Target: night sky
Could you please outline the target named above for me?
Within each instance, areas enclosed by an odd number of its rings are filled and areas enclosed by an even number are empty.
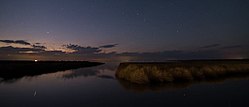
[[[32,60],[36,59],[43,60],[77,60],[112,61],[162,61],[170,59],[218,59],[222,58],[231,59],[241,59],[249,57],[249,0],[0,0],[0,59],[23,60]]]

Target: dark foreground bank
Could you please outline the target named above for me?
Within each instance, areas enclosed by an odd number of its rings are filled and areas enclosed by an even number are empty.
[[[229,77],[234,76],[244,76],[249,75],[249,60],[187,60],[183,61],[179,61],[161,62],[157,62],[153,63],[153,62],[148,63],[144,62],[132,62],[122,63],[120,64],[116,73],[116,77],[123,80],[129,81],[133,83],[142,84],[154,83],[173,82],[184,82],[197,81],[204,80],[217,79]]]
[[[75,69],[84,67],[88,67],[95,66],[103,64],[103,63],[96,62],[80,61],[36,61],[38,62],[32,61],[0,61],[0,78],[3,78],[4,80],[9,79],[13,79],[20,78],[24,76],[33,76],[38,75],[55,72],[60,71],[68,70],[71,69]]]

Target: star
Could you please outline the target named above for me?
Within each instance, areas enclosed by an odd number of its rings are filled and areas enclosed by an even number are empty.
[[[122,15],[125,15],[125,12],[122,12]]]
[[[142,20],[145,22],[147,22],[147,19],[145,18]]]
[[[35,97],[37,93],[37,92],[35,90],[34,95]]]

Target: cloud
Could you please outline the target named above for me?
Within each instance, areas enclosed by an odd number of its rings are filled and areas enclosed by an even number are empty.
[[[98,47],[101,48],[112,48],[117,46],[119,44],[111,44],[109,45],[105,45]]]
[[[171,50],[155,52],[128,52],[118,53],[114,52],[104,53],[102,52],[102,48],[109,48],[114,47],[118,44],[106,45],[105,45],[98,47],[94,47],[88,46],[86,47],[78,45],[73,44],[63,45],[63,47],[73,51],[70,53],[65,52],[60,50],[45,50],[48,48],[39,44],[30,44],[31,48],[14,47],[10,46],[4,47],[0,47],[0,59],[16,59],[20,58],[25,59],[29,59],[34,60],[32,59],[37,58],[43,60],[85,60],[89,61],[112,62],[135,61],[165,61],[169,60],[200,59],[213,59],[230,58],[234,58],[237,56],[245,55],[242,57],[248,57],[248,51],[242,51],[236,50],[234,53],[232,49],[233,54],[227,53],[231,51],[225,49],[229,49],[238,48],[243,47],[240,45],[233,45],[229,46],[221,47],[220,46],[220,44],[214,44],[203,46],[204,49],[190,50]],[[220,48],[213,48],[215,47],[220,47]]]
[[[199,48],[203,49],[206,49],[213,48],[221,46],[220,44],[209,44],[211,45],[206,45]]]
[[[25,51],[29,52],[27,51],[32,52],[37,51],[41,52],[39,51],[43,51],[48,48],[44,46],[39,43],[32,44],[26,41],[22,40],[0,40],[0,42],[11,44],[17,44],[26,45],[30,46],[30,48],[26,48],[16,47],[15,48],[11,46],[5,47],[1,47],[1,50],[3,50],[3,49],[10,52],[11,51],[15,53],[16,50],[18,54],[19,53],[20,53],[19,51],[25,52]]]
[[[119,62],[126,61],[163,61],[172,60],[193,59],[214,59],[223,58],[223,53],[217,50],[211,50],[193,51],[173,50],[172,51],[152,52],[142,52],[144,53],[135,52],[115,53],[116,52],[108,53],[100,53],[101,50],[99,48],[89,47],[84,47],[77,45],[73,45],[69,44],[71,45],[66,45],[67,48],[75,50],[75,52],[71,53],[66,53],[62,51],[58,50],[52,51],[47,51],[43,49],[39,48],[17,48],[9,46],[10,47],[0,47],[0,54],[1,54],[0,58],[6,58],[6,54],[18,55],[23,57],[24,56],[28,57],[33,55],[34,56],[39,58],[43,58],[45,60],[82,60],[108,62],[109,61],[115,61]]]
[[[5,54],[14,54],[27,53],[31,52],[34,53],[38,53],[44,51],[43,49],[28,48],[18,48],[10,46],[6,46],[8,47],[0,47],[0,53]]]
[[[62,51],[58,50],[53,50],[55,51],[44,51],[38,54],[45,55],[65,55],[66,53]]]
[[[0,42],[7,43],[17,44],[26,45],[32,45],[30,43],[23,40],[0,40]]]
[[[162,61],[173,60],[196,59],[214,59],[223,58],[223,54],[219,51],[215,50],[210,50],[196,51],[192,51],[174,50],[170,51],[170,50],[168,51],[157,52],[153,52],[135,53],[137,52],[129,53],[122,53],[118,56],[126,56],[127,60],[130,61]]]
[[[223,49],[229,49],[242,48],[244,46],[240,45],[230,45],[232,46],[227,46],[220,48]]]
[[[36,43],[35,44],[35,45],[39,45],[43,44],[38,42]]]
[[[43,50],[47,49],[47,47],[40,45],[32,45],[33,48],[38,49],[42,49]]]
[[[100,50],[102,49],[95,47],[89,47],[91,46],[85,47],[82,46],[71,44],[67,45],[64,45],[66,48],[74,50],[75,52],[72,53],[75,54],[96,54],[102,51]]]

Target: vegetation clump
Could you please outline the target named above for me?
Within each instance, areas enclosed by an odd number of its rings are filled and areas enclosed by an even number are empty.
[[[210,61],[179,61],[160,63],[138,63],[134,62],[128,63],[122,63],[120,64],[116,73],[116,77],[120,79],[126,80],[134,83],[141,84],[153,83],[172,82],[187,82],[194,81],[198,80],[198,81],[202,80],[217,79],[227,77],[249,74],[249,61],[247,60],[216,60]]]

